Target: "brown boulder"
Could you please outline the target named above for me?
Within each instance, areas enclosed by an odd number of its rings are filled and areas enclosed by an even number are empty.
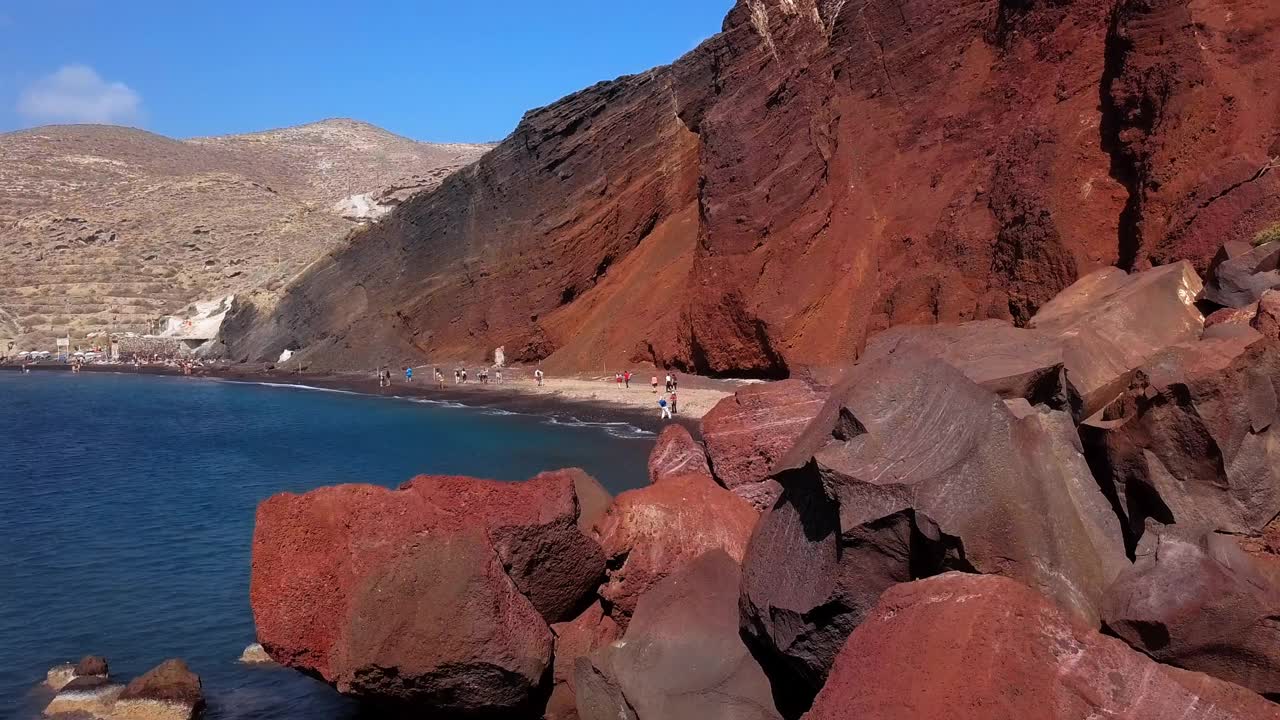
[[[721,549],[740,562],[759,514],[746,501],[716,484],[711,478],[696,473],[665,478],[662,482],[620,494],[598,528],[598,535],[608,560],[607,581],[598,591],[612,615],[623,626],[634,611],[638,599],[660,581],[692,560],[711,550]]]
[[[205,704],[200,677],[192,672],[181,659],[169,659],[130,682],[119,696],[111,712],[111,720],[188,720],[197,716],[203,709]]]
[[[1092,415],[1121,393],[1127,385],[1131,373],[1155,353],[1169,346],[1199,339],[1205,321],[1195,304],[1202,287],[1201,280],[1190,264],[1184,261],[1129,275],[1115,268],[1102,269],[1080,279],[1044,305],[1030,321],[1030,327],[1061,338],[1063,358],[1072,383],[1084,399],[1084,416]]]
[[[1079,623],[1048,600],[1019,583],[1000,577],[952,573],[891,588],[840,652],[828,682],[818,696],[806,720],[947,718],[951,720],[1074,720],[1109,717],[1131,720],[1247,720],[1280,718],[1280,709],[1248,690],[1208,676],[1155,663],[1116,640]]]
[[[1251,326],[1264,336],[1274,340],[1280,340],[1280,290],[1268,290],[1262,296],[1258,304],[1258,308],[1250,323]]]
[[[678,424],[669,424],[663,428],[649,457],[648,464],[650,482],[659,482],[666,477],[687,474],[696,474],[711,475],[706,452],[685,427]]]
[[[89,655],[82,658],[75,666],[74,671],[76,676],[85,676],[100,675],[104,676],[108,674],[108,664],[105,658],[98,656]]]
[[[1280,511],[1280,451],[1275,426],[1280,377],[1280,347],[1273,341],[1243,338],[1201,342],[1201,347],[1170,357],[1136,376],[1127,394],[1106,409],[1105,413],[1080,427],[1095,475],[1124,518],[1132,547],[1140,536],[1147,520],[1256,536]]]
[[[742,606],[744,630],[763,652],[794,674],[793,685],[819,689],[839,648],[886,587],[953,568],[1011,576],[1038,588],[1078,616],[1096,624],[1102,594],[1125,563],[1123,539],[1116,517],[1088,470],[1069,414],[1040,408],[1019,418],[997,397],[938,359],[915,355],[874,360],[857,366],[779,467],[776,476],[785,490],[777,506],[761,519],[745,559]]]
[[[92,719],[111,718],[118,699],[126,687],[122,684],[111,682],[105,675],[89,675],[72,678],[59,689],[42,712],[45,717],[65,716],[79,720],[87,717]]]
[[[711,550],[654,586],[640,600],[623,639],[577,661],[580,692],[578,709],[582,720],[615,720],[620,717],[633,717],[639,720],[771,720],[781,718],[774,707],[769,682],[741,639],[738,629],[737,611],[740,576],[738,563],[721,550]]]
[[[398,578],[443,593],[437,600],[425,595],[407,599],[400,609],[376,603],[376,611],[413,617],[419,602],[436,605],[443,616],[468,610],[449,586],[428,586],[405,556],[418,557],[417,548],[426,544],[473,558],[492,554],[498,570],[540,616],[527,628],[508,628],[511,632],[540,633],[549,638],[546,622],[572,618],[589,599],[604,571],[603,554],[597,542],[578,530],[579,509],[573,472],[545,473],[521,484],[452,477],[419,476],[395,491],[373,486],[347,485],[319,489],[302,495],[280,494],[260,504],[255,528],[250,597],[260,641],[274,660],[372,696],[384,689],[395,699],[404,689],[390,682],[384,687],[352,677],[352,673],[373,661],[357,652],[400,652],[395,646],[381,647],[353,635],[356,610],[374,601],[364,596],[375,579]],[[484,564],[484,575],[457,579],[487,589],[488,596],[518,606]],[[461,664],[479,650],[465,648],[460,638],[455,649]],[[395,668],[409,678],[430,669]],[[476,531],[482,534],[482,548],[470,540]],[[450,568],[450,557],[430,560]],[[386,588],[387,597],[399,597],[395,588]],[[489,641],[477,635],[470,639],[479,644]],[[513,615],[508,622],[529,622]],[[391,622],[383,615],[376,622]]]
[[[389,703],[425,708],[444,716],[529,712],[552,656],[551,632],[533,605],[518,591],[481,529],[472,529],[446,535],[425,534],[414,538],[401,554],[365,579],[353,593],[351,610],[340,642],[332,655],[331,678],[340,692],[376,703]]]
[[[1219,325],[1231,325],[1250,326],[1253,322],[1258,310],[1257,305],[1249,305],[1242,308],[1221,308],[1207,315],[1205,319],[1205,325],[1206,329]]]
[[[578,658],[584,657],[618,639],[620,632],[616,622],[605,613],[600,603],[596,602],[572,621],[552,625],[551,630],[554,636],[553,687],[544,716],[545,720],[575,720],[579,717],[576,704],[577,690],[575,679],[575,664]]]
[[[1229,536],[1169,527],[1145,533],[1134,565],[1122,573],[1108,591],[1102,614],[1107,625],[1133,647],[1162,662],[1205,673],[1264,694],[1280,693],[1280,631],[1274,619],[1280,615],[1280,567],[1248,556]]]
[[[1280,288],[1280,243],[1271,242],[1241,252],[1224,246],[1211,267],[1203,294],[1204,299],[1222,306],[1232,308],[1242,308],[1257,302],[1269,290]]]
[[[938,358],[959,370],[969,379],[1005,399],[1023,398],[1033,405],[1042,404],[1077,415],[1082,411],[1081,398],[1065,375],[1063,344],[1059,337],[1046,332],[1016,327],[1003,320],[987,320],[966,323],[925,326],[902,326],[883,331],[870,340],[860,360],[865,363],[880,357],[915,355],[926,355]]]
[[[739,389],[732,397],[722,400],[702,418],[702,434],[716,480],[761,510],[772,507],[781,489],[769,476],[776,461],[785,454],[822,407],[826,395],[799,380],[786,380],[778,382],[749,385]]]

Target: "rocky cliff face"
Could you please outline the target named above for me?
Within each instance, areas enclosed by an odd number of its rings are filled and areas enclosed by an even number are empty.
[[[894,324],[1000,318],[1024,322],[1055,293],[1098,266],[1144,267],[1187,257],[1203,272],[1221,241],[1249,239],[1280,217],[1275,166],[1280,153],[1280,98],[1271,90],[1280,6],[1260,0],[740,0],[726,18],[723,31],[671,66],[598,85],[527,115],[510,139],[435,192],[413,198],[385,220],[312,267],[274,307],[244,307],[232,325],[227,344],[233,357],[273,356],[286,347],[304,348],[318,367],[425,358],[478,358],[504,344],[508,359],[542,360],[554,368],[577,369],[647,360],[701,373],[775,377],[855,359],[869,333]]]
[[[130,128],[98,126],[57,126],[0,134],[0,336],[38,347],[54,335],[80,337],[93,331],[147,331],[159,316],[179,311],[189,303],[253,289],[277,290],[316,257],[335,247],[362,217],[349,211],[351,197],[365,198],[368,217],[412,191],[434,189],[446,175],[481,155],[489,146],[423,144],[357,121],[331,120],[309,125],[253,134],[178,141]]]

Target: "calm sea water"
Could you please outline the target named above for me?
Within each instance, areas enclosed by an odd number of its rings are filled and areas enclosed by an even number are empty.
[[[393,486],[420,472],[466,474],[510,480],[524,479],[544,469],[581,466],[615,492],[645,483],[645,460],[654,438],[619,426],[570,426],[547,418],[331,392],[268,387],[195,379],[121,375],[0,372],[0,717],[35,718],[49,696],[35,689],[50,665],[92,653],[107,656],[114,676],[131,678],[169,657],[182,657],[202,677],[209,702],[208,718],[352,719],[356,709],[325,686],[288,670],[245,667],[234,662],[255,636],[248,599],[251,538],[256,504],[274,493],[356,481]]]

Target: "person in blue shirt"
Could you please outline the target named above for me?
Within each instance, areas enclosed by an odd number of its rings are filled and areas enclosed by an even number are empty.
[[[413,376],[413,367],[407,367],[405,371],[406,382],[412,382]]]

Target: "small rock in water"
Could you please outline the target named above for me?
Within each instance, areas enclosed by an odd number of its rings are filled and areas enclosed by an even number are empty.
[[[246,647],[239,659],[239,663],[256,665],[269,664],[275,664],[274,660],[270,657],[260,643],[253,643]]]
[[[108,671],[107,661],[103,657],[90,655],[83,658],[77,663],[63,663],[53,667],[47,672],[45,684],[55,692],[61,690],[76,677],[95,676],[107,677]]]
[[[75,677],[63,687],[59,691],[45,709],[43,714],[47,717],[72,716],[79,718],[88,717],[95,719],[113,717],[113,710],[117,700],[125,688],[121,684],[112,683],[103,675]]]
[[[111,720],[189,720],[197,716],[205,705],[200,677],[192,672],[181,659],[169,659],[131,682],[119,696],[111,712]]]

